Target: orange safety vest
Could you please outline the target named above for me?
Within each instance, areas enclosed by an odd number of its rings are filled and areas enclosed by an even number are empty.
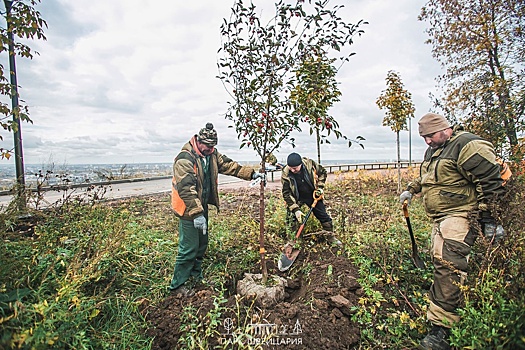
[[[177,183],[175,177],[175,176],[172,177],[172,181],[171,202],[172,208],[178,215],[183,216],[186,209],[186,205],[185,203],[179,195],[177,188]],[[194,170],[196,176],[198,173],[197,169],[197,165],[194,161]],[[189,153],[191,152],[185,151]]]
[[[505,186],[508,180],[511,178],[512,174],[512,173],[507,163],[502,160],[502,159],[498,157],[496,160],[497,162],[500,166],[500,175],[503,181],[503,184],[501,185]]]

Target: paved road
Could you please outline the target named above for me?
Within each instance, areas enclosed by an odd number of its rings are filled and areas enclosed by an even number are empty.
[[[166,178],[162,179],[150,179],[147,181],[139,181],[135,179],[129,182],[114,183],[107,186],[107,191],[104,196],[105,199],[114,199],[158,193],[163,193],[171,191],[171,178]],[[394,171],[398,164],[390,162],[391,163],[365,163],[341,165],[327,165],[328,176],[327,181],[332,181],[339,176],[335,172],[348,174],[349,173],[355,175],[357,170],[378,171],[385,172]],[[246,187],[250,189],[250,182],[242,180],[229,176],[219,175],[219,189],[240,188]],[[276,171],[268,174],[267,189],[280,188],[280,171]],[[56,202],[64,197],[64,192],[47,191],[44,200],[50,205]],[[0,211],[12,200],[12,196],[8,194],[0,193]],[[80,195],[85,193],[85,189],[81,188],[69,189],[68,195],[72,192],[76,195]],[[411,164],[408,162],[401,162],[401,168],[408,168]],[[419,163],[413,163],[414,166]]]
[[[107,190],[103,198],[108,199],[116,199],[143,195],[148,194],[165,193],[171,191],[171,178],[157,179],[145,181],[137,181],[114,184],[106,186]],[[240,188],[244,187],[251,188],[251,182],[242,180],[231,176],[219,175],[219,189]],[[48,191],[45,194],[43,203],[50,205],[64,198],[65,191]],[[280,187],[280,172],[275,172],[272,179],[269,175],[269,179],[267,188],[273,188]],[[8,204],[12,199],[12,195],[0,195],[0,210]],[[68,190],[67,194],[80,195],[85,194],[85,188],[76,188]]]

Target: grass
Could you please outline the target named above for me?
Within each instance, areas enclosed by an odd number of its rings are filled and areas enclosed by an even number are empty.
[[[145,305],[158,303],[165,298],[177,251],[177,220],[171,212],[168,196],[158,198],[145,197],[110,203],[70,202],[47,212],[39,212],[30,232],[22,234],[17,229],[23,226],[11,212],[2,213],[0,260],[0,348],[43,349],[149,349],[153,341],[145,333],[148,325],[140,311]],[[428,300],[427,293],[433,277],[430,265],[423,271],[414,269],[410,257],[410,239],[397,199],[397,178],[389,174],[357,172],[343,178],[326,189],[328,206],[338,235],[348,248],[345,253],[360,270],[360,282],[364,291],[352,319],[362,327],[361,348],[371,349],[388,348],[394,349],[411,348],[428,329],[425,317]],[[499,246],[493,247],[480,240],[472,253],[470,278],[465,288],[465,303],[461,311],[462,321],[453,328],[451,342],[459,348],[524,348],[524,296],[525,280],[522,274],[525,262],[525,220],[522,205],[525,186],[522,180],[514,182],[501,217],[507,230],[507,239]],[[210,224],[213,230],[204,267],[205,276],[226,287],[259,262],[259,234],[258,209],[252,207],[247,192],[239,196],[223,195],[221,199],[228,211],[211,212]],[[267,250],[275,252],[294,232],[281,232],[285,224],[284,205],[279,195],[272,194],[267,197],[265,215]],[[222,299],[217,298],[214,311],[202,319],[194,319],[192,310],[187,310],[189,334],[182,342],[205,348],[207,337],[212,336],[214,324],[223,310]],[[428,262],[430,220],[426,216],[420,200],[416,198],[410,208],[410,217],[423,259]],[[268,259],[277,259],[279,253],[268,254]],[[315,231],[316,220],[308,222]]]

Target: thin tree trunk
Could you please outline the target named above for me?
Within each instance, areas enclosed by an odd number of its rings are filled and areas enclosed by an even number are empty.
[[[320,127],[316,126],[316,134],[317,148],[318,164],[321,164],[320,147],[320,139],[319,128]]]
[[[398,130],[396,133],[397,142],[396,140],[397,146],[397,160],[398,178],[398,193],[402,192],[401,191],[401,169],[400,150],[400,133]]]
[[[412,118],[408,117],[409,121],[409,128],[408,126],[409,132],[409,167],[413,166],[412,165],[412,134],[411,119]]]
[[[260,229],[260,234],[259,238],[260,248],[261,268],[262,274],[262,281],[264,285],[266,284],[268,275],[265,258],[265,233],[264,229],[265,225],[264,215],[265,211],[264,190],[264,181],[261,181],[260,186],[260,202],[259,207]],[[266,172],[265,165],[265,161],[264,158],[261,162],[261,169],[264,174]]]

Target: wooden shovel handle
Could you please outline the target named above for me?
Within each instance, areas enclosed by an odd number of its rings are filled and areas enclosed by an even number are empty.
[[[316,205],[318,201],[322,198],[321,196],[317,197],[314,196],[314,201],[311,206],[305,217],[296,234],[296,238],[297,240],[300,236],[305,226],[308,219]]]
[[[404,200],[403,204],[402,205],[403,213],[405,218],[408,218],[409,217],[408,208],[408,200]]]

